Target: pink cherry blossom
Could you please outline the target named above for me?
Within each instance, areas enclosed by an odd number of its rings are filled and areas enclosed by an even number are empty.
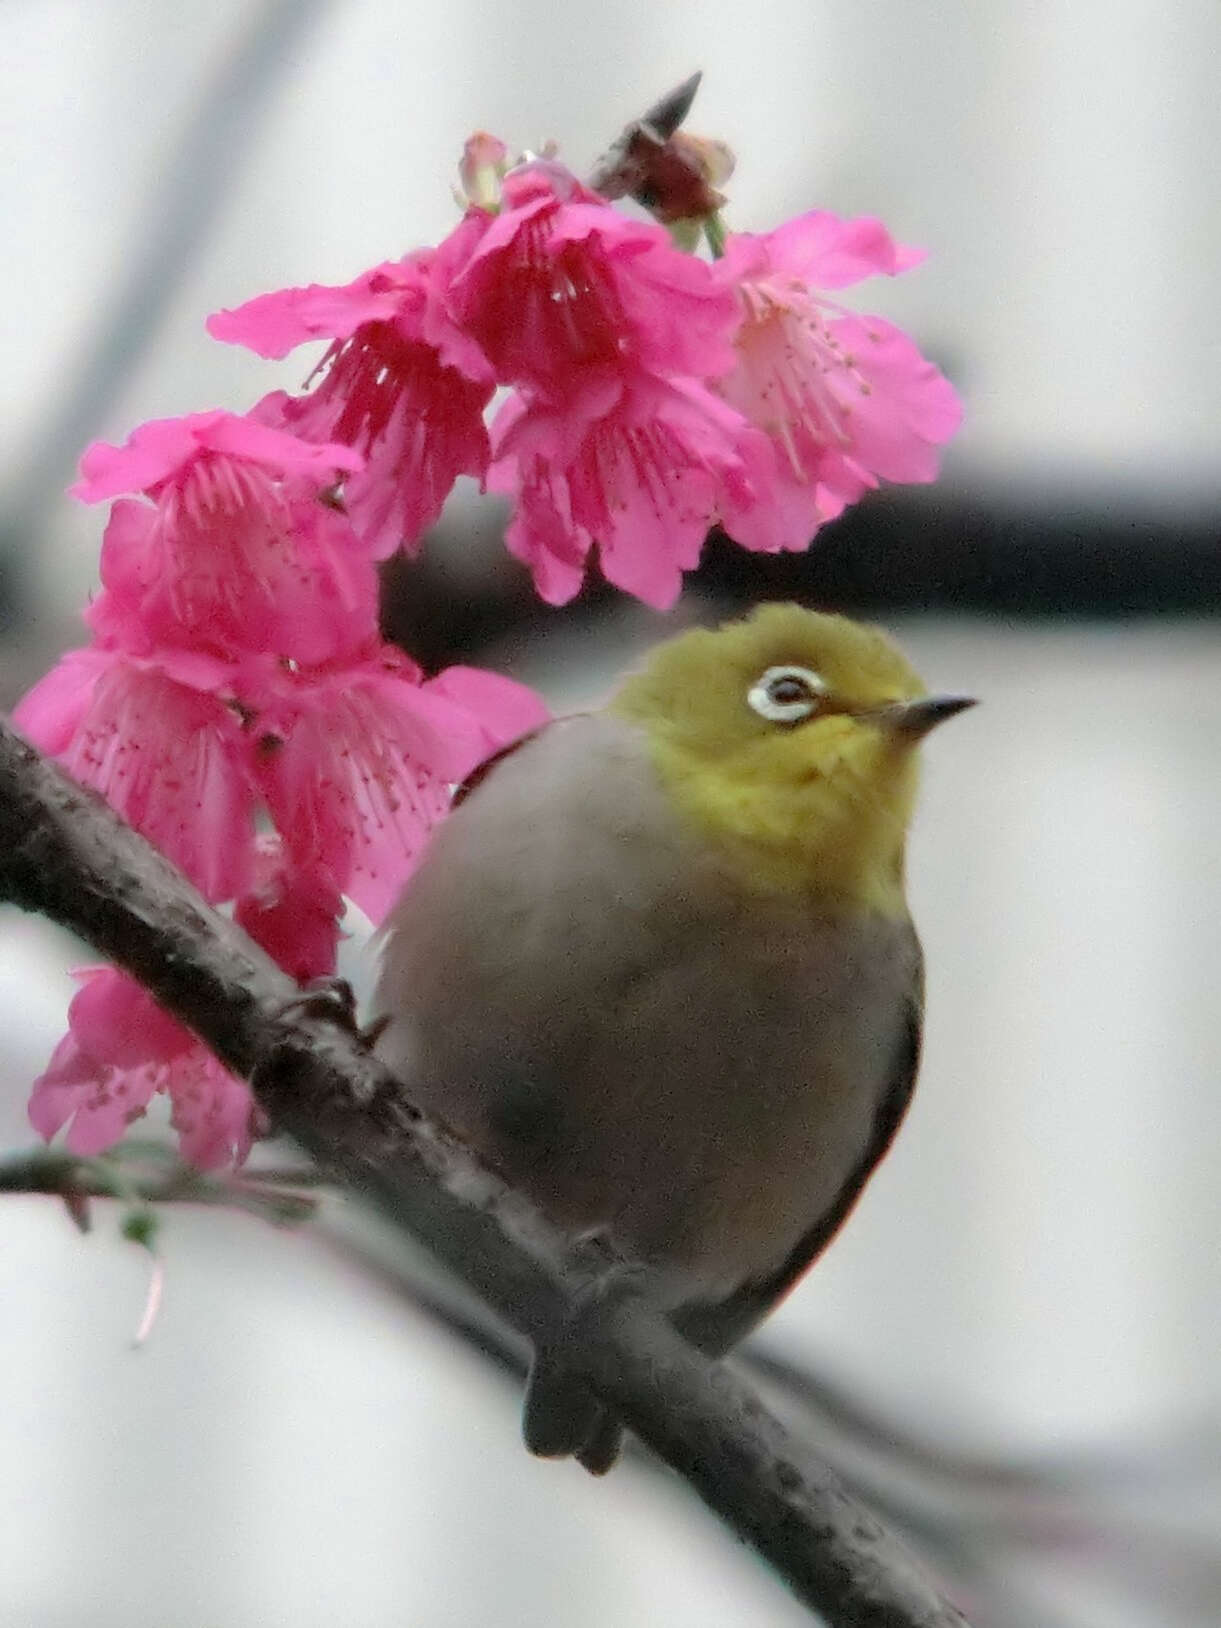
[[[269,699],[255,726],[256,777],[293,867],[320,877],[354,900],[375,923],[380,921],[421,850],[429,831],[448,809],[450,785],[463,779],[485,758],[547,719],[546,709],[533,691],[492,673],[454,668],[425,683],[413,663],[386,645],[360,663],[325,671],[280,674],[278,695]]]
[[[511,551],[531,567],[539,594],[550,603],[565,603],[579,591],[590,551],[597,545],[601,570],[608,581],[660,609],[672,605],[681,588],[682,572],[697,565],[706,535],[728,493],[743,504],[749,497],[739,445],[747,427],[740,415],[694,382],[639,373],[626,378],[600,377],[563,404],[510,398],[495,422],[496,456],[488,486],[513,496],[517,504],[505,538]]]
[[[503,207],[478,236],[465,264],[456,264],[448,298],[456,320],[489,358],[499,380],[553,396],[570,395],[592,370],[622,369],[684,374],[705,380],[728,371],[734,360],[729,341],[738,318],[730,289],[718,285],[708,265],[676,249],[662,227],[628,218],[583,186],[557,162],[536,161],[509,172],[503,180]]]
[[[338,441],[360,450],[366,467],[348,478],[343,497],[354,524],[379,559],[402,546],[411,550],[436,519],[459,474],[483,480],[489,453],[483,414],[494,389],[490,369],[478,346],[450,320],[443,296],[454,258],[466,254],[467,237],[483,229],[473,215],[440,251],[424,251],[376,267],[343,287],[312,285],[264,295],[208,318],[208,331],[218,339],[245,344],[264,356],[279,357],[311,338],[329,338],[333,342],[311,377],[321,376],[312,393],[297,398],[276,392],[259,405],[258,417],[282,424],[311,441]]]
[[[134,981],[112,968],[90,968],[75,974],[81,986],[69,1009],[69,1031],[56,1049],[47,1071],[35,1082],[28,1111],[33,1128],[49,1140],[67,1124],[66,1146],[80,1156],[95,1156],[118,1141],[132,1122],[143,1115],[156,1092],[168,1092],[184,1158],[205,1169],[243,1158],[250,1145],[253,1107],[248,1088],[208,1054],[191,1033],[175,1021]]]
[[[729,493],[722,515],[726,528],[740,543],[757,549],[805,548],[818,526],[883,479],[923,483],[936,477],[941,447],[959,426],[962,408],[951,385],[898,328],[880,318],[853,314],[815,289],[839,288],[875,273],[894,275],[919,262],[920,252],[898,246],[875,219],[846,220],[817,210],[765,235],[730,236],[714,274],[738,292],[743,316],[735,338],[737,366],[718,386],[724,397],[769,438],[770,449],[743,448],[756,494],[746,502]]]
[[[114,504],[102,547],[101,574],[106,591],[86,615],[97,637],[145,654],[166,643],[189,646],[233,658],[259,651],[311,662],[325,661],[364,641],[376,623],[377,585],[374,564],[344,514],[319,495],[342,474],[356,470],[362,461],[349,447],[316,446],[252,420],[218,412],[141,425],[122,449],[96,443],[84,456],[78,493],[94,499],[142,482],[152,501],[123,498]]]

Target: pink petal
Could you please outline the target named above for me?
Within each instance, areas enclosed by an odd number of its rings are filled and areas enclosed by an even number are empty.
[[[485,735],[485,751],[497,750],[549,721],[550,712],[540,696],[527,686],[488,670],[466,666],[451,666],[424,685],[425,691],[443,696],[479,720]]]
[[[148,1063],[166,1061],[194,1043],[192,1035],[157,1004],[153,997],[131,978],[111,967],[90,969],[82,975],[84,983],[69,1007],[69,1027],[84,1051],[114,1067],[131,1068]]]
[[[347,446],[315,445],[247,417],[218,410],[171,419],[149,421],[136,427],[121,448],[99,441],[92,444],[81,458],[81,479],[71,489],[72,495],[91,503],[126,493],[154,490],[208,452],[221,453],[259,465],[277,476],[293,473],[315,477],[319,487],[332,483],[339,472],[360,469],[363,460]]]
[[[241,415],[225,414],[198,437],[201,448],[258,464],[281,477],[296,475],[312,479],[320,488],[332,484],[337,474],[355,472],[363,467],[363,459],[351,447],[334,443],[312,444],[292,434]]]
[[[826,472],[840,477],[839,489],[834,489],[815,473],[796,469],[771,438],[750,431],[741,444],[751,490],[745,496],[728,491],[722,499],[721,522],[727,534],[741,546],[757,552],[805,551],[822,525],[836,518],[849,503],[861,495],[869,483],[857,475],[850,491],[843,486],[848,477],[841,460],[826,459]]]
[[[341,697],[303,713],[291,729],[284,745],[264,766],[264,788],[268,804],[295,864],[326,874],[376,922],[392,902],[433,825],[443,816],[449,801],[447,781],[411,757],[398,735],[416,736],[415,719],[401,719],[395,697],[376,685],[353,683]]]
[[[132,1121],[142,1116],[157,1087],[157,1072],[155,1068],[115,1069],[86,1052],[71,1031],[58,1045],[47,1070],[34,1084],[28,1110],[32,1127],[48,1140],[68,1123],[67,1150],[82,1157],[92,1157],[118,1142]]]
[[[897,245],[882,223],[874,217],[846,219],[829,212],[816,210],[803,214],[765,235],[739,234],[728,237],[725,256],[716,268],[719,277],[733,281],[770,275],[825,289],[845,287],[877,274],[894,276],[922,262],[926,251]]]
[[[120,448],[102,441],[94,441],[80,459],[81,479],[69,489],[72,495],[85,502],[95,502],[126,493],[148,490],[195,455],[199,446],[194,432],[224,416],[220,410],[183,417],[148,421],[138,426]]]
[[[316,338],[346,339],[365,323],[392,320],[401,308],[404,290],[418,285],[419,273],[413,262],[383,262],[346,285],[309,285],[262,294],[238,307],[210,315],[205,324],[210,336],[223,342],[238,343],[269,359],[281,359],[300,344]]]
[[[674,603],[684,571],[697,563],[704,539],[727,491],[743,488],[744,466],[737,447],[746,425],[741,415],[692,381],[637,374],[620,377],[613,406],[595,418],[587,415],[588,394],[582,392],[560,404],[541,399],[517,405],[496,421],[497,457],[488,485],[517,497],[516,511],[505,538],[511,550],[530,564],[542,596],[560,603],[578,588],[580,563],[596,542],[606,578],[660,609]],[[606,397],[600,393],[593,400],[600,408]]]
[[[334,973],[344,902],[330,875],[299,869],[285,856],[282,841],[278,836],[261,838],[253,890],[238,900],[234,910],[235,921],[299,983]]]
[[[167,1067],[164,1086],[172,1102],[171,1122],[179,1136],[181,1157],[204,1171],[245,1161],[254,1136],[254,1104],[248,1087],[198,1043],[191,1050],[180,1055]]]
[[[536,593],[549,605],[565,605],[580,592],[586,573],[586,561],[594,540],[573,523],[567,486],[560,481],[537,479],[522,483],[518,491],[516,474],[509,463],[501,466],[502,483],[491,489],[516,493],[517,502],[504,536],[508,552],[531,570]]]
[[[235,716],[215,694],[180,683],[156,665],[135,663],[119,653],[95,649],[70,653],[19,705],[14,718],[41,748],[55,755],[78,781],[99,791],[118,812],[181,867],[211,900],[227,899],[242,891],[249,872],[253,806],[244,744]],[[208,672],[215,664],[190,652],[179,652],[175,659],[179,670]]]
[[[853,463],[884,479],[908,482],[926,482],[937,478],[941,446],[955,433],[961,423],[962,409],[957,393],[936,367],[925,359],[907,335],[890,323],[875,317],[844,317],[834,324],[834,334],[854,362],[852,374],[827,379],[847,416],[845,426],[851,445],[844,450]]]
[[[412,549],[438,518],[459,475],[482,481],[487,467],[490,446],[483,415],[492,386],[474,383],[453,369],[438,366],[433,352],[417,345],[414,360],[394,379],[383,373],[380,386],[390,399],[383,418],[380,407],[368,409],[382,427],[364,443],[368,455],[366,468],[346,481],[344,500],[354,526],[376,560],[388,557],[401,546]],[[325,386],[304,402],[301,423],[321,426],[320,408],[329,416],[331,403],[341,407],[339,374],[333,391]]]
[[[142,1116],[155,1092],[168,1089],[174,1105],[173,1122],[180,1132],[182,1157],[204,1168],[243,1158],[250,1145],[252,1106],[248,1088],[213,1059],[196,1039],[159,1008],[147,993],[116,968],[91,968],[78,975],[83,985],[69,1010],[70,1033],[58,1044],[49,1067],[34,1085],[28,1111],[32,1126],[49,1141],[66,1123],[68,1151],[89,1158],[118,1143],[132,1121]]]
[[[157,579],[159,564],[155,508],[147,502],[130,498],[121,498],[113,503],[103,537],[100,562],[100,574],[103,583],[118,602],[134,607],[138,606]]]
[[[35,745],[50,756],[59,757],[68,749],[90,708],[98,681],[113,665],[115,658],[112,653],[95,648],[69,651],[18,703],[12,714],[14,724]]]

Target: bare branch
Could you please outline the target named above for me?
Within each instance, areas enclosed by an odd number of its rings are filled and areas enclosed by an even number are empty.
[[[174,868],[92,794],[79,789],[7,727],[0,725],[0,897],[51,916],[131,973],[235,1071],[248,1079],[267,1116],[342,1182],[368,1196],[478,1293],[501,1318],[533,1342],[562,1343],[574,1368],[644,1441],[688,1479],[708,1505],[775,1567],[797,1595],[838,1628],[961,1628],[963,1619],[937,1592],[900,1544],[728,1369],[696,1354],[625,1278],[605,1289],[605,1257],[593,1248],[573,1247],[525,1202],[422,1119],[400,1086],[351,1035],[323,1016],[291,1013],[299,993],[292,981],[233,925],[208,906]]]

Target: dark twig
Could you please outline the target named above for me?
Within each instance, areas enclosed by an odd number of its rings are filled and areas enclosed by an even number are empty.
[[[60,921],[132,974],[251,1085],[268,1117],[341,1181],[368,1196],[486,1300],[493,1311],[533,1342],[563,1340],[574,1367],[643,1440],[689,1480],[706,1502],[767,1559],[803,1600],[840,1628],[954,1628],[962,1622],[900,1545],[728,1369],[699,1357],[633,1289],[599,1293],[605,1261],[598,1251],[570,1245],[521,1199],[425,1122],[391,1077],[355,1038],[320,1014],[290,1012],[298,991],[290,979],[230,922],[211,909],[169,863],[89,792],[83,792],[7,727],[0,727],[0,896]]]

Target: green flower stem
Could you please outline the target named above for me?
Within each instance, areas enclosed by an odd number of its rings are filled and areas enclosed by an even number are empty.
[[[725,252],[727,233],[726,225],[720,213],[715,213],[705,217],[703,223],[704,235],[713,259],[722,258]]]

